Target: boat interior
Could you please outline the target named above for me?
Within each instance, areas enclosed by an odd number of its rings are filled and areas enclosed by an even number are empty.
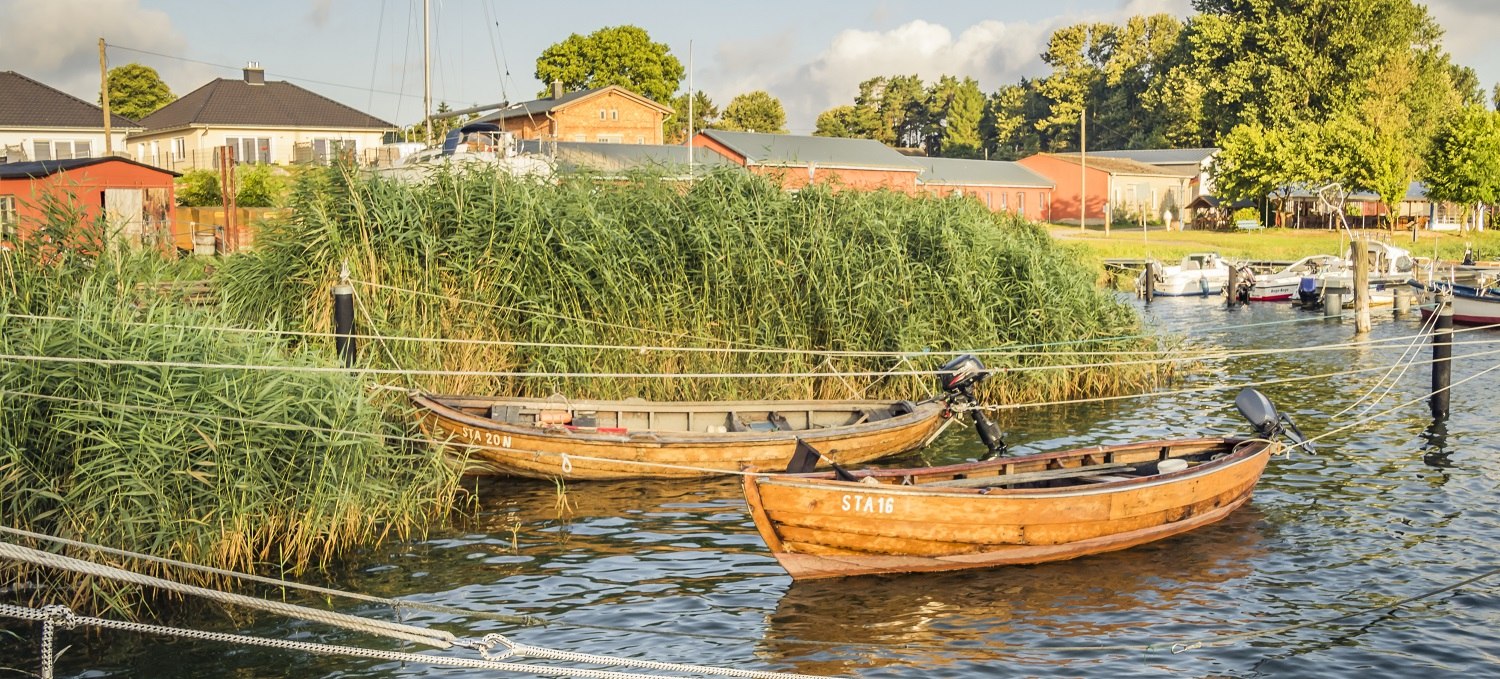
[[[620,401],[616,402],[549,400],[518,401],[481,403],[445,402],[448,406],[472,415],[508,425],[525,427],[675,432],[715,433],[808,431],[873,423],[915,412],[919,406],[909,401],[875,402],[734,402],[693,404]]]

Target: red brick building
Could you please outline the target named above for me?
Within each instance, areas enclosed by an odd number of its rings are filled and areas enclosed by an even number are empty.
[[[775,178],[787,189],[796,189],[816,183],[826,183],[836,187],[863,190],[887,189],[912,194],[917,190],[917,177],[923,167],[876,140],[705,130],[691,140],[692,145],[714,151],[753,173]]]
[[[1055,185],[1051,180],[1015,162],[923,157],[910,159],[924,167],[919,182],[921,190],[939,196],[965,196],[974,198],[996,212],[1009,212],[1035,222],[1050,221],[1050,196]]]
[[[75,207],[86,221],[103,218],[112,238],[136,245],[169,247],[176,216],[174,181],[177,173],[118,157],[99,157],[0,164],[0,240],[10,242],[25,238],[45,221],[44,206],[51,200],[59,200]]]
[[[663,122],[673,113],[672,109],[621,87],[611,85],[607,87],[564,93],[556,86],[552,97],[519,103],[479,118],[476,122],[494,122],[520,139],[538,139],[548,141],[663,145]]]
[[[1086,204],[1086,224],[1106,224],[1115,212],[1134,217],[1145,216],[1148,221],[1159,220],[1163,210],[1171,209],[1176,217],[1190,200],[1192,174],[1122,158],[1097,157],[1092,154],[1083,159],[1077,154],[1039,153],[1016,162],[1054,182],[1055,187],[1051,195],[1051,213],[1048,222],[1080,224],[1080,205]],[[1079,196],[1082,191],[1088,192],[1086,197]]]

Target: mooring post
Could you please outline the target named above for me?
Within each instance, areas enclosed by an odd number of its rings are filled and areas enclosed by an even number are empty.
[[[1324,307],[1325,317],[1339,317],[1342,313],[1343,295],[1339,292],[1324,291]]]
[[[345,366],[351,368],[355,365],[357,354],[357,347],[354,335],[355,316],[354,312],[353,287],[347,283],[341,283],[333,287],[333,312],[336,352]]]
[[[1412,293],[1408,286],[1402,285],[1394,289],[1394,313],[1398,316],[1403,316],[1409,313]]]
[[[1154,301],[1156,268],[1154,262],[1148,258],[1145,263],[1143,293],[1144,298],[1147,303]]]
[[[1353,294],[1355,317],[1355,326],[1356,335],[1370,332],[1370,308],[1369,269],[1369,247],[1367,238],[1361,238],[1357,241],[1354,274],[1354,287]]]
[[[1436,298],[1434,311],[1438,316],[1434,331],[1433,347],[1432,388],[1430,403],[1433,416],[1436,421],[1443,421],[1448,418],[1450,397],[1451,373],[1453,310],[1451,293],[1440,293]]]
[[[1226,298],[1226,307],[1231,308],[1235,307],[1238,302],[1236,293],[1238,274],[1238,268],[1231,263],[1228,268],[1228,275],[1225,292]]]

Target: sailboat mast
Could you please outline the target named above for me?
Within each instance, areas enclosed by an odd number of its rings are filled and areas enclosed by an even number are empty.
[[[424,102],[425,142],[430,146],[433,140],[433,135],[431,115],[431,84],[430,61],[430,0],[424,0],[423,31],[424,77]]]
[[[688,156],[689,177],[693,177],[694,151],[693,137],[694,133],[694,95],[692,82],[693,46],[690,39],[688,58],[688,109],[687,132]]]

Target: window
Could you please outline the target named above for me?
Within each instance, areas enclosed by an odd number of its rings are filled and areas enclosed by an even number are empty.
[[[1004,210],[1008,209],[1008,194],[1003,191],[999,193],[999,209]]]
[[[616,109],[612,109],[609,111],[611,120],[619,120],[618,110]]]
[[[619,134],[601,134],[597,136],[596,141],[600,143],[610,143],[619,144],[623,143],[623,135]]]
[[[604,109],[600,109],[599,112],[599,119],[602,120],[606,120],[606,110]]]
[[[575,134],[571,137],[573,142],[586,142],[586,134]]]
[[[323,138],[312,140],[312,162],[319,164],[327,164],[334,159],[353,155],[356,149],[354,140],[334,139]]]
[[[635,143],[638,145],[642,145],[646,144],[644,136],[637,136]]]
[[[1018,191],[1017,194],[1017,212],[1024,216],[1025,214],[1025,196],[1024,192]]]
[[[32,159],[38,161],[53,160],[51,141],[33,141],[33,148]]]
[[[225,144],[234,148],[236,162],[243,164],[271,164],[271,141],[267,138],[250,138],[228,137]]]
[[[173,159],[182,159],[186,157],[185,144],[185,137],[176,137],[171,140],[171,154]]]
[[[14,195],[2,195],[0,199],[0,239],[8,240],[15,237],[18,224],[18,216]]]

